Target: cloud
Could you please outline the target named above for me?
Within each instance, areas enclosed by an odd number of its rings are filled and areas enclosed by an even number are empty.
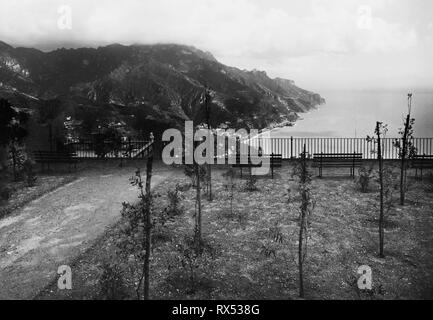
[[[408,48],[416,43],[416,34],[414,30],[405,30],[403,26],[388,23],[383,19],[373,16],[371,30],[363,30],[358,27],[360,17],[359,6],[345,6],[333,1],[313,1],[308,11],[291,13],[290,6],[276,7],[270,6],[264,10],[258,3],[244,0],[194,0],[172,1],[168,0],[150,1],[127,0],[119,1],[108,0],[91,2],[82,0],[70,1],[43,0],[38,2],[30,1],[5,1],[2,5],[2,11],[8,13],[1,21],[0,37],[14,40],[19,43],[57,41],[78,41],[84,43],[101,43],[118,42],[127,43],[178,42],[205,46],[208,49],[226,54],[258,56],[269,53],[287,56],[307,55],[316,52],[337,52],[387,50],[395,50]],[[69,5],[72,10],[73,30],[67,31],[58,29],[57,24],[59,17],[57,10],[60,5]],[[379,1],[374,8],[382,6],[389,1]]]
[[[265,67],[275,74],[279,67],[286,71],[289,64],[295,69],[309,69],[309,64],[320,67],[319,63],[327,62],[335,66],[344,62],[349,63],[350,59],[341,59],[342,56],[356,56],[361,63],[360,68],[365,68],[376,56],[402,54],[415,50],[425,37],[420,35],[415,22],[420,9],[433,9],[431,0],[300,0],[296,1],[274,0],[163,0],[156,1],[142,0],[42,0],[38,1],[24,0],[0,0],[3,15],[0,21],[0,39],[13,44],[32,46],[43,48],[66,44],[70,46],[94,46],[117,42],[125,44],[140,43],[173,42],[191,45],[210,51],[222,62],[251,69]],[[62,30],[57,27],[59,16],[57,9],[63,5],[69,5],[72,10],[72,30]],[[431,17],[426,14],[423,31],[430,30]],[[355,66],[343,65],[338,68],[351,69]],[[294,65],[293,61],[306,64],[299,66]],[[361,59],[358,55],[364,55],[365,59]]]

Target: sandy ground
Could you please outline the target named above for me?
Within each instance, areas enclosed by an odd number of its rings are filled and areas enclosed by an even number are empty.
[[[0,220],[0,299],[31,299],[57,276],[57,268],[61,265],[70,263],[75,257],[86,250],[98,236],[104,233],[105,229],[117,221],[120,217],[121,204],[125,201],[134,202],[137,198],[138,192],[136,188],[130,185],[128,180],[134,173],[134,167],[121,168],[105,166],[80,172],[78,179],[55,190],[29,203],[6,218]],[[153,186],[157,185],[168,176],[167,171],[159,170],[156,166],[152,181]]]

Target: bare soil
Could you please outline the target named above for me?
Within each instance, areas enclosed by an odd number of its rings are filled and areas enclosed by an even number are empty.
[[[258,179],[256,192],[245,191],[246,180],[237,177],[232,211],[230,205],[227,181],[223,175],[227,167],[213,168],[214,201],[203,200],[203,232],[206,243],[213,248],[214,256],[195,268],[195,283],[191,284],[188,271],[179,264],[180,255],[178,247],[184,237],[192,234],[195,209],[195,189],[190,189],[182,193],[185,212],[154,235],[158,240],[153,249],[151,264],[151,299],[296,299],[298,295],[297,242],[299,213],[296,203],[288,202],[288,189],[294,189],[296,183],[292,177],[292,164],[286,163],[277,172],[275,178],[265,177]],[[305,299],[432,299],[433,293],[433,180],[426,178],[422,181],[413,179],[413,172],[409,172],[410,189],[407,194],[407,204],[403,206],[398,205],[398,190],[394,190],[393,206],[386,215],[387,221],[385,232],[385,259],[378,258],[378,186],[373,180],[369,192],[362,193],[345,170],[325,170],[322,180],[313,175],[312,187],[316,206],[310,220],[307,259],[305,263]],[[90,248],[73,262],[73,289],[60,291],[55,281],[37,296],[41,299],[89,299],[100,298],[100,278],[103,271],[102,265],[107,262],[121,266],[128,299],[135,299],[134,282],[134,265],[120,259],[116,252],[116,242],[119,237],[119,225],[114,225],[105,234],[98,238]],[[186,185],[191,181],[178,170],[173,170],[169,178],[157,186],[154,191],[162,196],[155,205],[162,210],[167,204],[166,192],[178,185]],[[373,278],[373,290],[365,292],[357,289],[358,269],[362,265],[371,266]],[[274,242],[272,234],[277,229],[283,235],[282,242]]]
[[[31,299],[57,277],[57,270],[60,265],[68,264],[87,250],[99,236],[105,233],[107,228],[119,220],[123,201],[135,201],[137,197],[136,189],[129,184],[129,179],[135,172],[135,166],[121,168],[101,162],[95,167],[77,172],[77,179],[58,188],[54,188],[59,184],[52,184],[53,190],[19,208],[7,217],[0,220],[0,299]],[[153,182],[155,186],[167,177],[167,172],[162,171],[158,173],[157,167]],[[41,181],[57,181],[57,178],[41,178]],[[144,166],[143,162],[137,165]]]

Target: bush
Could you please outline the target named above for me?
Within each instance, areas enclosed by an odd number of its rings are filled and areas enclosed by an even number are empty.
[[[9,148],[9,164],[12,169],[15,181],[18,181],[23,178],[23,167],[27,157],[24,147],[18,144],[11,144]]]
[[[99,299],[106,300],[123,300],[128,296],[126,287],[123,280],[123,272],[119,266],[107,263],[102,264],[102,274],[99,280],[100,288],[99,295]]]
[[[13,192],[13,189],[10,187],[6,185],[0,185],[0,201],[8,201],[10,198]]]
[[[37,179],[36,174],[34,170],[34,163],[32,160],[28,159],[26,160],[25,160],[23,164],[22,173],[29,187],[33,187],[35,184]]]
[[[371,180],[373,177],[373,166],[366,166],[364,165],[359,168],[358,172],[358,176],[356,180],[356,183],[359,188],[361,192],[365,193],[368,192]]]
[[[177,185],[174,190],[169,190],[167,193],[168,201],[168,205],[164,210],[166,215],[171,218],[183,214],[184,210],[184,209],[181,205],[182,197],[179,190],[180,189],[178,185]]]
[[[246,180],[245,186],[245,190],[251,192],[258,191],[257,185],[257,181],[256,177],[252,174],[250,174],[247,181]]]
[[[193,165],[185,165],[184,168],[184,174],[191,179],[192,185],[192,187],[196,187],[197,185],[196,177],[195,166]],[[204,165],[198,165],[199,175],[201,184],[207,181],[207,173],[206,166]]]
[[[194,294],[198,291],[203,290],[207,291],[212,289],[211,286],[212,281],[209,276],[213,272],[212,268],[213,262],[216,257],[217,251],[209,242],[203,240],[201,245],[202,251],[198,252],[196,247],[196,243],[193,237],[185,236],[185,237],[176,243],[175,242],[176,254],[175,258],[168,266],[169,271],[169,276],[166,281],[169,287],[175,291],[180,290],[185,291],[186,294]]]

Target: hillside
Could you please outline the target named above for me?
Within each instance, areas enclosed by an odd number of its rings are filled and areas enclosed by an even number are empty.
[[[213,127],[224,123],[233,127],[263,128],[295,121],[299,112],[305,112],[324,102],[320,95],[302,89],[296,86],[293,81],[279,78],[270,79],[264,71],[248,71],[226,66],[218,62],[211,54],[192,47],[172,44],[140,45],[125,46],[117,44],[97,48],[61,49],[50,52],[45,52],[29,48],[15,48],[0,41],[0,97],[8,98],[12,103],[31,108],[43,100],[57,99],[68,106],[71,113],[77,108],[104,108],[107,113],[124,118],[130,116],[158,123],[179,124],[186,119],[193,119],[199,122],[204,120],[200,101],[205,86],[209,86],[213,92],[213,102],[211,107]]]

